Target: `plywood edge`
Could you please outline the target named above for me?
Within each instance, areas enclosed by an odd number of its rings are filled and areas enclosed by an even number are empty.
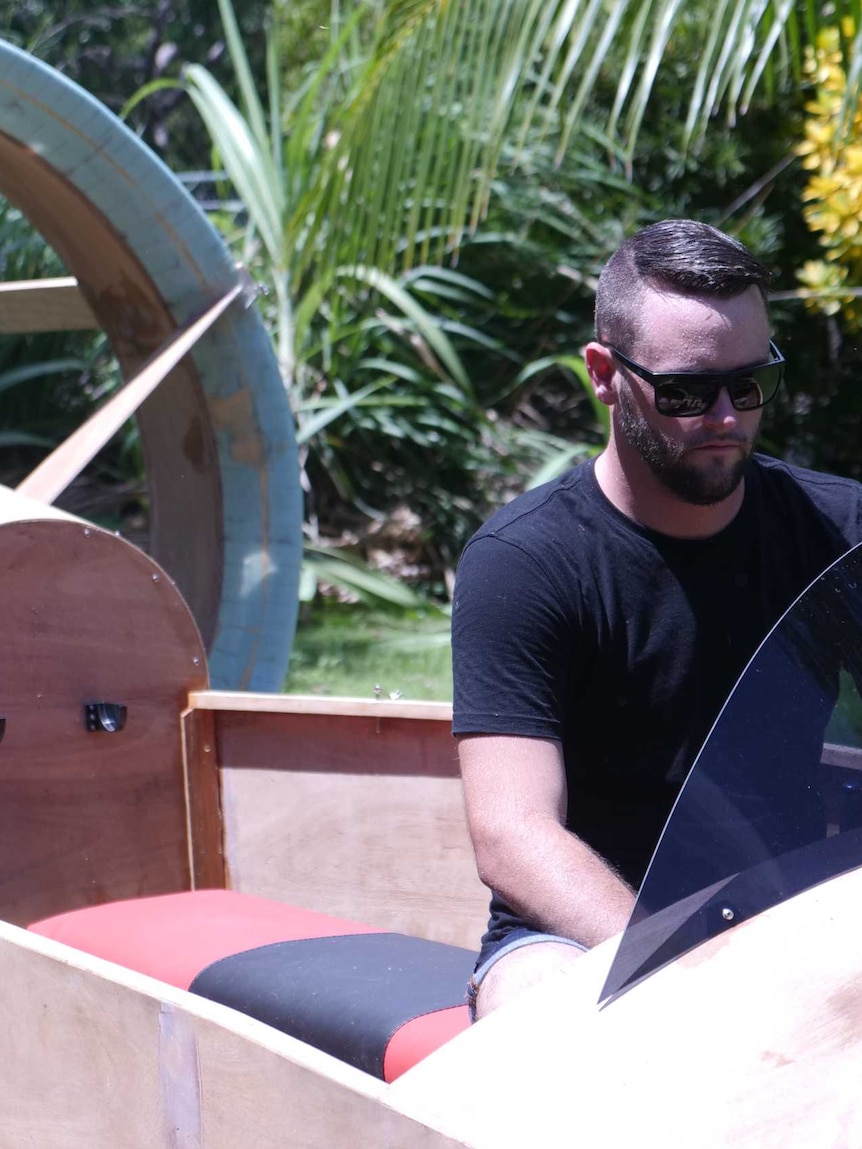
[[[76,522],[89,526],[86,521],[37,499],[23,495],[8,487],[0,485],[0,524],[21,521],[41,521],[46,519]]]
[[[449,702],[374,700],[346,697],[330,697],[208,690],[191,692],[189,696],[189,708],[202,710],[281,713],[288,714],[312,714],[340,716],[434,720],[449,723],[452,718],[452,706]]]
[[[43,1149],[172,1149],[183,1143],[205,1149],[324,1149],[348,1144],[358,1149],[456,1149],[460,1144],[400,1112],[390,1101],[390,1086],[303,1043],[228,1008],[12,926],[0,922],[0,983],[4,988],[4,1025],[0,1035],[0,1086],[4,1096],[3,1145],[37,1144]]]
[[[513,1149],[526,1143],[558,1144],[575,1111],[578,1137],[596,1149],[636,1144],[646,1149],[780,1149],[862,1144],[862,1114],[857,1101],[862,1066],[862,972],[856,908],[862,893],[862,870],[835,878],[761,914],[689,952],[603,1008],[595,1004],[595,950],[573,965],[569,974],[534,987],[423,1061],[392,1086],[400,1108],[471,1145]],[[499,1097],[529,1099],[529,1104],[498,1106]]]
[[[3,969],[5,952],[10,945],[39,955],[76,970],[84,977],[100,979],[107,984],[119,986],[182,1010],[191,1016],[216,1024],[223,1029],[298,1064],[302,1064],[334,1082],[374,1098],[383,1098],[390,1088],[385,1083],[325,1053],[244,1014],[146,975],[5,922],[0,920],[0,973]]]
[[[186,798],[189,862],[193,888],[224,888],[226,883],[218,761],[214,713],[203,710],[185,710],[180,718]]]
[[[821,759],[822,765],[835,766],[862,771],[862,749],[851,746],[829,743],[824,743]]]
[[[100,325],[74,277],[58,277],[0,283],[0,334],[15,334],[97,329]]]

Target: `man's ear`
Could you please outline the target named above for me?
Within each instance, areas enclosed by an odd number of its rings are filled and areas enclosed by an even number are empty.
[[[609,407],[613,406],[616,401],[616,395],[613,384],[617,369],[616,363],[611,353],[607,347],[597,342],[591,342],[584,348],[584,357],[588,372],[595,394],[599,401]]]

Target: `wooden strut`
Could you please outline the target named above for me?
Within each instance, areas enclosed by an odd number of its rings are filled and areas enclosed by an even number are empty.
[[[180,327],[117,394],[40,463],[16,488],[17,493],[51,504],[63,492],[100,450],[135,412],[138,408],[235,299],[248,291],[250,281],[244,276],[202,315]]]
[[[82,293],[75,277],[64,277],[0,283],[0,334],[39,333],[49,331],[99,329],[99,324]]]

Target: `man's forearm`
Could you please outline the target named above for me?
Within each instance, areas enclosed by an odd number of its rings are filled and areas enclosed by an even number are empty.
[[[467,813],[480,876],[528,922],[538,928],[592,946],[619,932],[626,924],[636,895],[607,863],[564,827],[567,809],[567,785],[561,745],[556,740],[490,735],[461,737],[459,749]]]
[[[522,825],[517,836],[476,849],[481,878],[500,894],[526,920],[544,931],[573,939],[591,947],[621,931],[626,924],[635,900],[635,893],[610,865],[585,843],[551,818]]]

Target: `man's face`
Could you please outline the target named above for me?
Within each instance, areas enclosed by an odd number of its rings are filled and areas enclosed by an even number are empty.
[[[615,433],[640,455],[660,482],[681,500],[695,505],[711,505],[726,499],[739,485],[759,428],[762,410],[739,412],[733,408],[726,390],[722,389],[714,405],[702,416],[681,419],[660,415],[655,409],[653,388],[631,372],[621,367],[615,414]],[[640,332],[634,348],[620,348],[627,356],[652,371],[727,371],[767,361],[770,357],[768,323],[765,307],[756,287],[727,300],[685,296],[648,289],[644,291]]]

